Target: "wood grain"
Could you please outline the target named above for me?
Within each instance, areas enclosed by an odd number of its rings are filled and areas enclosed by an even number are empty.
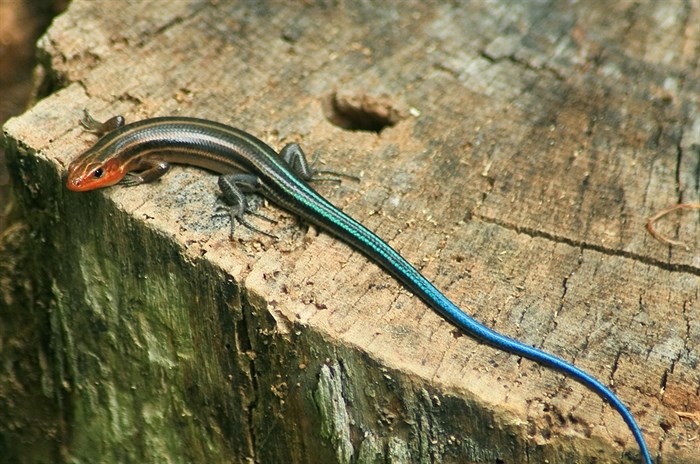
[[[492,328],[567,359],[612,386],[638,419],[653,452],[662,462],[698,463],[700,323],[700,223],[694,213],[670,218],[658,227],[689,246],[688,250],[659,244],[644,229],[646,218],[675,201],[697,202],[700,196],[699,15],[695,2],[633,3],[388,2],[380,6],[359,2],[140,2],[113,9],[113,2],[75,0],[39,43],[53,92],[5,128],[17,192],[34,231],[43,241],[32,252],[45,261],[37,285],[46,313],[35,314],[47,341],[36,364],[56,408],[41,426],[54,432],[35,453],[85,461],[204,462],[638,462],[636,445],[622,420],[597,397],[571,380],[465,338],[358,253],[269,206],[263,210],[277,219],[277,242],[239,227],[232,243],[225,220],[211,218],[217,192],[213,176],[195,169],[179,168],[156,184],[80,195],[65,191],[59,177],[71,160],[94,140],[75,124],[85,107],[101,118],[122,112],[129,121],[157,115],[187,115],[214,119],[243,128],[278,148],[294,140],[329,168],[359,175],[362,182],[317,183],[324,196],[387,240],[461,307]],[[5,437],[21,436],[31,426],[13,409],[14,429],[0,428]],[[350,130],[363,121],[379,121],[380,130]],[[5,382],[0,398],[22,394]],[[19,445],[4,445],[13,454],[27,451]]]

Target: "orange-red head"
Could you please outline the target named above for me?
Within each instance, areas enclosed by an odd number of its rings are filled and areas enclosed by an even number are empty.
[[[109,159],[105,161],[95,156],[90,156],[89,152],[71,162],[68,171],[67,182],[66,184],[68,189],[79,192],[92,190],[109,186],[116,184],[123,179],[127,172],[127,167],[116,158]]]

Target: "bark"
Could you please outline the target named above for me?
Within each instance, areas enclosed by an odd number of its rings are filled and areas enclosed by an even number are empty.
[[[699,29],[698,3],[518,2],[315,2],[149,1],[114,7],[114,2],[75,0],[41,40],[46,98],[6,125],[4,141],[24,226],[4,238],[4,247],[17,247],[16,260],[0,269],[2,300],[0,399],[0,453],[17,462],[335,462],[339,463],[478,462],[639,462],[637,446],[619,416],[586,388],[544,368],[494,350],[460,334],[363,256],[272,206],[261,209],[279,222],[271,228],[278,241],[238,226],[232,242],[225,218],[212,218],[217,192],[215,176],[194,168],[177,168],[155,184],[80,194],[67,191],[61,178],[68,163],[95,140],[76,124],[84,107],[101,119],[123,113],[131,121],[158,115],[186,115],[214,119],[247,130],[279,149],[287,142],[299,142],[311,157],[320,154],[321,167],[361,176],[361,182],[315,183],[321,194],[387,240],[463,309],[496,330],[567,359],[608,384],[633,411],[658,462],[696,463],[700,410],[700,225],[696,212],[666,217],[656,227],[689,248],[660,244],[645,231],[646,218],[670,204],[700,200]]]

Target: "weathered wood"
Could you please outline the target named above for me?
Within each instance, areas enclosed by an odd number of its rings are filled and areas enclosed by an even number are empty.
[[[65,190],[58,174],[94,139],[75,123],[85,106],[101,119],[121,112],[130,120],[170,113],[206,117],[244,128],[276,147],[295,140],[331,168],[361,175],[361,183],[319,184],[318,189],[334,203],[384,237],[461,306],[492,328],[566,358],[612,386],[638,419],[653,451],[663,462],[698,463],[700,322],[700,225],[693,213],[668,219],[664,231],[688,244],[689,250],[659,244],[644,229],[646,218],[672,202],[698,202],[700,162],[698,6],[693,2],[593,4],[395,2],[371,6],[363,2],[294,6],[284,2],[141,2],[115,9],[112,1],[74,1],[41,41],[47,75],[62,87],[5,128],[16,185],[31,230],[39,238],[25,260],[41,310],[32,312],[44,341],[27,362],[41,374],[27,386],[5,381],[0,390],[26,401],[39,390],[53,407],[38,422],[51,436],[31,435],[38,447],[10,441],[32,428],[18,409],[8,409],[13,427],[0,426],[6,452],[32,461],[193,462],[637,462],[638,451],[623,421],[595,395],[561,376],[465,338],[358,253],[275,209],[277,242],[239,227],[231,244],[226,220],[211,218],[217,186],[210,173],[179,168],[154,185],[77,195]],[[10,333],[3,343],[17,353],[30,348]],[[6,314],[23,310],[10,302]]]

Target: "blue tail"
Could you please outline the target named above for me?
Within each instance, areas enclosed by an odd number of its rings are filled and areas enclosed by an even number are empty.
[[[374,233],[332,205],[309,186],[289,171],[282,170],[281,174],[285,179],[277,179],[273,184],[278,189],[269,196],[290,211],[319,226],[360,251],[390,274],[414,294],[419,297],[431,308],[467,335],[472,337],[499,350],[523,357],[560,372],[584,385],[602,398],[618,411],[629,428],[639,446],[644,464],[652,464],[652,460],[640,428],[629,411],[610,389],[589,374],[562,359],[498,333],[475,320],[469,316],[453,303],[396,251]]]
[[[524,344],[498,333],[476,321],[462,311],[427,281],[426,282],[430,289],[424,300],[433,300],[429,305],[456,326],[467,334],[497,349],[527,358],[539,364],[561,372],[589,388],[610,404],[620,414],[632,433],[640,449],[644,464],[652,464],[652,460],[646,443],[641,430],[630,412],[611,390],[595,378],[579,368],[559,358],[537,349]]]

